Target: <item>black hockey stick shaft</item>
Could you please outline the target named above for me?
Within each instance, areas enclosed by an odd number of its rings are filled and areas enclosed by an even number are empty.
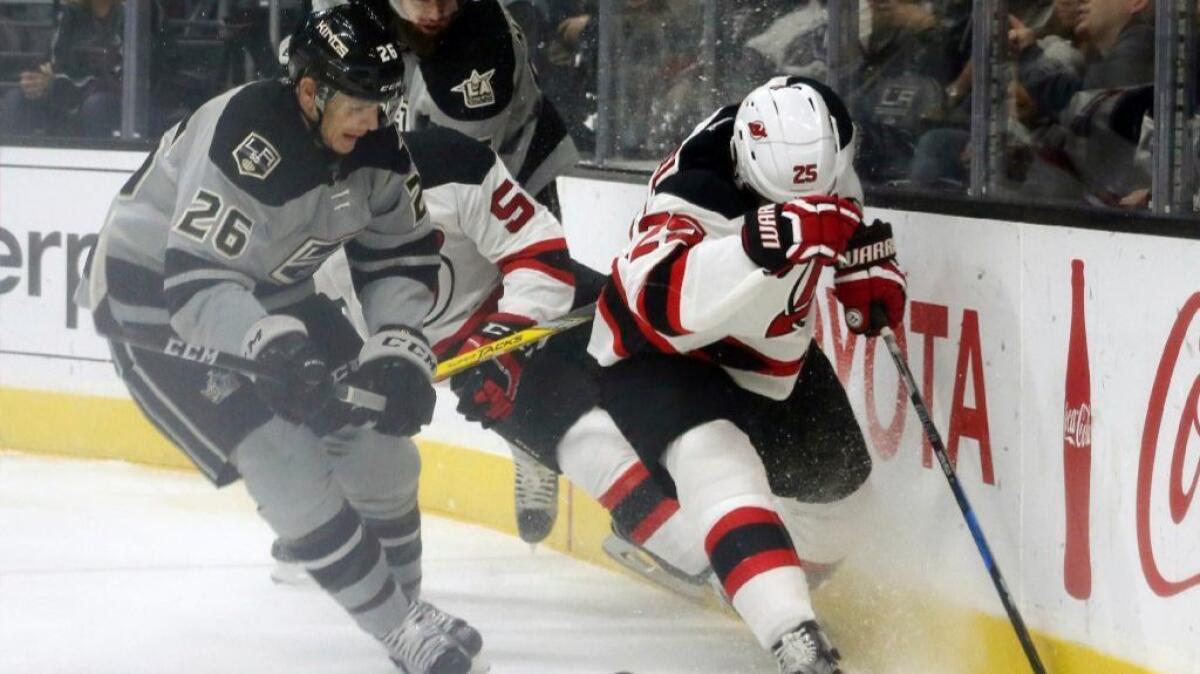
[[[282,382],[285,378],[281,373],[254,360],[219,350],[189,343],[174,337],[124,333],[119,335],[103,334],[106,339],[142,350],[198,363],[252,377],[262,377]],[[340,383],[334,385],[334,397],[344,403],[378,412],[383,411],[387,402],[386,397],[365,389]]]
[[[1045,674],[1046,671],[1027,628],[1004,581],[999,568],[973,510],[950,462],[943,442],[917,386],[913,375],[891,329],[884,327],[881,334],[896,366],[909,391],[912,403],[968,527],[1010,621],[1032,669],[1035,674]]]

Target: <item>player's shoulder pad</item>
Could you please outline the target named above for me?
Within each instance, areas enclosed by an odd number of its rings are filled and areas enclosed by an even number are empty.
[[[478,121],[493,117],[508,107],[514,96],[514,74],[517,66],[514,44],[515,36],[507,15],[497,0],[469,0],[463,4],[459,15],[440,41],[434,53],[420,59],[419,66],[430,95],[440,110],[452,118],[467,121]]]
[[[277,207],[310,191],[328,179],[329,159],[314,143],[311,133],[304,123],[291,86],[279,80],[264,80],[246,85],[232,95],[218,114],[209,148],[209,159],[229,180],[254,198],[268,206]]]
[[[752,204],[750,199],[733,183],[732,179],[714,171],[695,169],[678,172],[662,180],[655,190],[655,194],[670,195],[677,197],[706,210],[715,212],[730,220],[741,217]]]
[[[692,134],[681,144],[678,155],[678,163],[680,171],[696,169],[713,171],[721,175],[733,173],[733,161],[730,149],[730,142],[733,132],[733,124],[739,105],[733,104],[720,109],[694,130]]]
[[[443,127],[431,127],[427,129],[403,133],[404,137],[425,189],[431,189],[440,185],[454,183],[480,185],[498,161],[496,154],[486,145],[455,130]]]
[[[345,176],[359,169],[375,169],[403,174],[412,172],[412,159],[405,142],[396,125],[388,125],[369,133],[358,140],[353,151],[342,160],[340,175]]]

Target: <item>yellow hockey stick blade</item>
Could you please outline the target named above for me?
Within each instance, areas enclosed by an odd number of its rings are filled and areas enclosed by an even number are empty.
[[[441,381],[499,356],[522,348],[559,333],[591,321],[595,311],[595,303],[578,308],[556,319],[544,322],[514,333],[502,339],[486,344],[481,347],[439,362],[433,381]]]

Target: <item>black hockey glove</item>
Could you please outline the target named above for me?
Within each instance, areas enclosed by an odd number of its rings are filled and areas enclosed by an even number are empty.
[[[293,423],[301,424],[332,401],[332,378],[324,356],[309,338],[304,324],[293,316],[271,315],[256,322],[247,333],[243,341],[243,354],[278,372],[279,378],[256,377],[254,381],[257,394],[277,415]]]
[[[426,340],[419,331],[401,326],[387,327],[366,341],[360,352],[358,367],[347,379],[347,383],[362,387],[387,397],[388,401],[385,409],[377,417],[375,428],[382,433],[399,437],[410,437],[431,420],[436,398],[432,385],[432,377],[436,367],[436,360]]]
[[[529,350],[522,349],[498,356],[451,378],[451,388],[460,400],[456,410],[468,420],[480,423],[484,428],[488,428],[512,414],[524,366],[529,356]],[[480,329],[464,341],[460,354],[477,349],[485,345],[505,338],[522,329],[532,326],[535,322],[525,317],[507,314],[492,314]]]

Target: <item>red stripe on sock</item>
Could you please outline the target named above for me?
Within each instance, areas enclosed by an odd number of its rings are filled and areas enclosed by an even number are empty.
[[[611,510],[615,507],[646,479],[649,478],[649,470],[640,462],[636,462],[630,468],[626,470],[598,500],[605,509]]]
[[[732,600],[741,587],[758,575],[774,569],[789,566],[800,568],[800,561],[793,550],[772,550],[748,558],[739,563],[725,579],[723,585],[727,596]]]
[[[679,502],[673,499],[664,499],[635,529],[631,535],[632,540],[639,545],[644,545],[649,538],[660,529],[665,522],[679,510]]]
[[[777,513],[769,509],[758,507],[742,507],[731,511],[717,521],[710,530],[705,541],[706,554],[711,555],[714,548],[731,530],[743,526],[766,523],[776,525],[782,528],[783,524]]]

